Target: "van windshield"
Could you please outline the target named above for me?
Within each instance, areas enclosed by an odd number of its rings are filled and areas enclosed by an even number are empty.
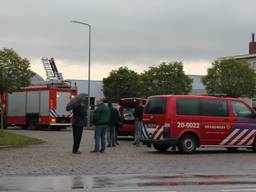
[[[145,107],[144,114],[165,114],[166,110],[166,98],[149,98]]]

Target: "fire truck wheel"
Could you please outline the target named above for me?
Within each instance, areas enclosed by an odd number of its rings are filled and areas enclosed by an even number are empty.
[[[180,152],[189,154],[193,153],[196,149],[197,145],[197,141],[195,137],[192,135],[188,134],[183,136],[182,137],[181,139],[180,139],[178,147]]]
[[[31,129],[34,130],[38,128],[38,124],[36,119],[34,118],[30,118],[32,119],[29,119],[27,127],[29,128],[27,129]]]
[[[26,128],[27,130],[27,126],[24,125],[20,126],[20,127],[25,130]]]
[[[161,144],[153,144],[153,146],[156,150],[160,152],[164,152],[168,150],[170,146],[169,145]]]
[[[4,114],[3,116],[3,129],[7,129],[7,127],[5,122],[5,118],[6,118]]]

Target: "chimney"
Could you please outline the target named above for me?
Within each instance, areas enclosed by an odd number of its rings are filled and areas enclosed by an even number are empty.
[[[249,44],[249,54],[256,54],[256,43],[254,39],[255,35],[256,34],[252,33],[252,40]]]

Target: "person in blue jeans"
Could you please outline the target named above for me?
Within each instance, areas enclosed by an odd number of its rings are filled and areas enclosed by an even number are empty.
[[[90,152],[99,152],[103,153],[105,151],[106,147],[106,138],[105,140],[106,129],[108,128],[110,119],[110,111],[108,107],[104,104],[102,99],[97,99],[96,102],[96,107],[97,105],[95,112],[94,111],[93,121],[95,125],[95,137],[94,135],[95,143],[95,148]]]
[[[135,110],[133,116],[134,114],[135,120],[135,132],[134,143],[132,143],[138,147],[140,143],[140,140],[142,136],[142,131],[143,125],[142,120],[144,107],[143,106],[143,101],[140,101],[139,105],[135,107]]]

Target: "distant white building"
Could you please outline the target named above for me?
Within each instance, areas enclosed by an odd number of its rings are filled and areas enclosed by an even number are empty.
[[[103,87],[103,82],[99,80],[91,80],[90,88],[91,104],[95,104],[95,98],[104,98]],[[192,91],[189,93],[192,95],[199,95],[206,94],[205,86],[203,85],[202,80],[203,76],[197,75],[189,75],[189,77],[193,79],[192,87]],[[88,81],[86,80],[67,80],[70,81],[72,86],[76,86],[78,90],[78,93],[88,93]]]
[[[256,48],[255,35],[256,34],[252,33],[252,40],[253,41],[249,42],[249,54],[239,55],[231,56],[221,57],[217,59],[219,60],[232,59],[239,60],[243,60],[249,63],[251,68],[256,72]],[[251,99],[247,98],[245,98],[246,102],[251,105],[255,108],[256,108],[256,97],[255,97]]]
[[[41,76],[35,73],[35,74],[31,79],[31,84],[34,85],[39,85],[47,83],[46,82]]]
[[[90,100],[91,105],[94,105],[95,103],[95,99],[98,98],[104,98],[103,89],[103,82],[99,80],[91,80],[90,83],[90,94],[91,102]],[[88,93],[88,80],[67,80],[71,82],[71,86],[76,86],[78,91],[78,95],[80,93]]]
[[[243,60],[247,61],[250,65],[250,66],[256,73],[256,43],[254,38],[255,34],[253,32],[252,35],[252,40],[253,41],[249,42],[249,54],[239,55],[231,56],[221,57],[217,59],[219,60],[232,59],[239,60]]]
[[[193,95],[203,95],[207,94],[205,87],[203,84],[202,80],[204,76],[200,75],[187,75],[193,80],[192,85],[192,89],[190,93],[188,94]]]

